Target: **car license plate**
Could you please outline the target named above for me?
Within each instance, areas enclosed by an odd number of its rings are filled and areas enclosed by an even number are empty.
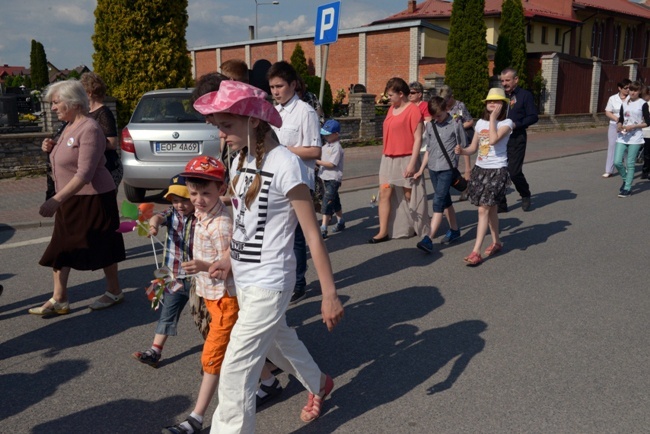
[[[155,142],[155,149],[156,153],[198,153],[199,149],[198,142]]]

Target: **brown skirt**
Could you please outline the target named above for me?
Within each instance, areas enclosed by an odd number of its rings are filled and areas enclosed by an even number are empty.
[[[121,261],[125,259],[125,248],[122,234],[117,232],[120,223],[115,190],[106,193],[95,195],[82,195],[74,196],[64,202],[58,209],[55,215],[54,228],[51,241],[38,264],[60,270],[64,267],[68,267],[78,270],[97,270]]]

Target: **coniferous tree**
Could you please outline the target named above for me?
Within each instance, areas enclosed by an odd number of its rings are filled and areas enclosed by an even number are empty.
[[[187,45],[185,37],[188,21],[187,6],[189,0],[97,0],[97,6],[95,10],[95,32],[92,38],[95,51],[93,55],[93,68],[105,81],[110,95],[117,99],[118,111],[118,125],[122,126],[126,124],[141,95],[145,92],[155,89],[192,86],[191,62],[187,52]]]
[[[41,89],[45,87],[49,84],[49,78],[46,55],[43,45],[39,41],[31,40],[30,65],[30,70],[32,85],[34,89]]]
[[[306,57],[303,49],[299,43],[297,43],[292,54],[290,59],[290,63],[296,71],[301,78],[305,79],[309,74],[309,72]]]
[[[478,117],[482,113],[484,106],[482,100],[487,93],[489,84],[486,34],[487,30],[484,18],[484,0],[455,0],[452,7],[451,22],[446,63],[445,81],[453,90],[455,99],[464,102],[473,116]]]
[[[504,68],[511,67],[517,70],[519,78],[519,86],[523,87],[527,87],[527,59],[526,32],[523,9],[521,0],[504,0],[502,6],[501,20],[499,26],[499,37],[497,41],[497,51],[495,57],[495,65],[493,73],[497,76]]]

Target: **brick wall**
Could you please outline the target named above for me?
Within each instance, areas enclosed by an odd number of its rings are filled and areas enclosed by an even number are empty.
[[[408,82],[409,74],[409,54],[410,34],[409,29],[398,29],[393,31],[368,33],[366,38],[367,56],[366,60],[367,70],[367,80],[366,87],[368,93],[379,95],[384,91],[387,81],[392,77],[400,77]]]
[[[204,51],[195,51],[195,64],[196,74],[197,78],[198,78],[207,73],[217,71],[216,50],[208,50]]]
[[[240,47],[224,48],[221,49],[221,64],[229,60],[246,60],[244,46]],[[210,70],[205,72],[211,72]],[[197,72],[198,75],[198,69]],[[216,55],[215,58],[216,60]]]
[[[344,89],[347,95],[350,84],[356,84],[359,73],[357,60],[359,55],[359,37],[356,35],[345,35],[339,38],[336,43],[330,45],[328,61],[328,69],[326,73],[326,79],[330,84],[334,97],[337,89]]]
[[[274,42],[267,43],[258,45],[251,45],[251,63],[248,68],[252,68],[252,67],[256,61],[264,59],[268,60],[271,63],[275,63],[277,60],[277,44],[278,43]]]

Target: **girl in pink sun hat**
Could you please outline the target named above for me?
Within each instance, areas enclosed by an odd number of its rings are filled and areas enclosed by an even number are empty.
[[[255,432],[255,396],[259,377],[266,357],[285,372],[294,375],[309,390],[308,400],[300,415],[303,421],[310,422],[319,417],[324,400],[333,388],[332,378],[321,371],[294,330],[287,325],[285,315],[295,283],[296,260],[293,250],[295,227],[300,222],[308,243],[322,289],[322,316],[328,329],[332,330],[343,317],[343,308],[336,291],[330,261],[317,224],[307,181],[307,169],[297,156],[279,144],[270,126],[281,126],[282,121],[278,112],[266,99],[266,93],[252,86],[240,82],[224,81],[217,92],[211,92],[199,98],[194,105],[195,109],[206,116],[206,120],[219,128],[221,136],[231,151],[240,151],[232,163],[230,191],[234,216],[233,232],[229,259],[214,263],[210,270],[214,278],[224,278],[232,267],[240,310],[239,317],[232,331],[222,368],[218,392],[219,402],[213,419],[212,432]]]

